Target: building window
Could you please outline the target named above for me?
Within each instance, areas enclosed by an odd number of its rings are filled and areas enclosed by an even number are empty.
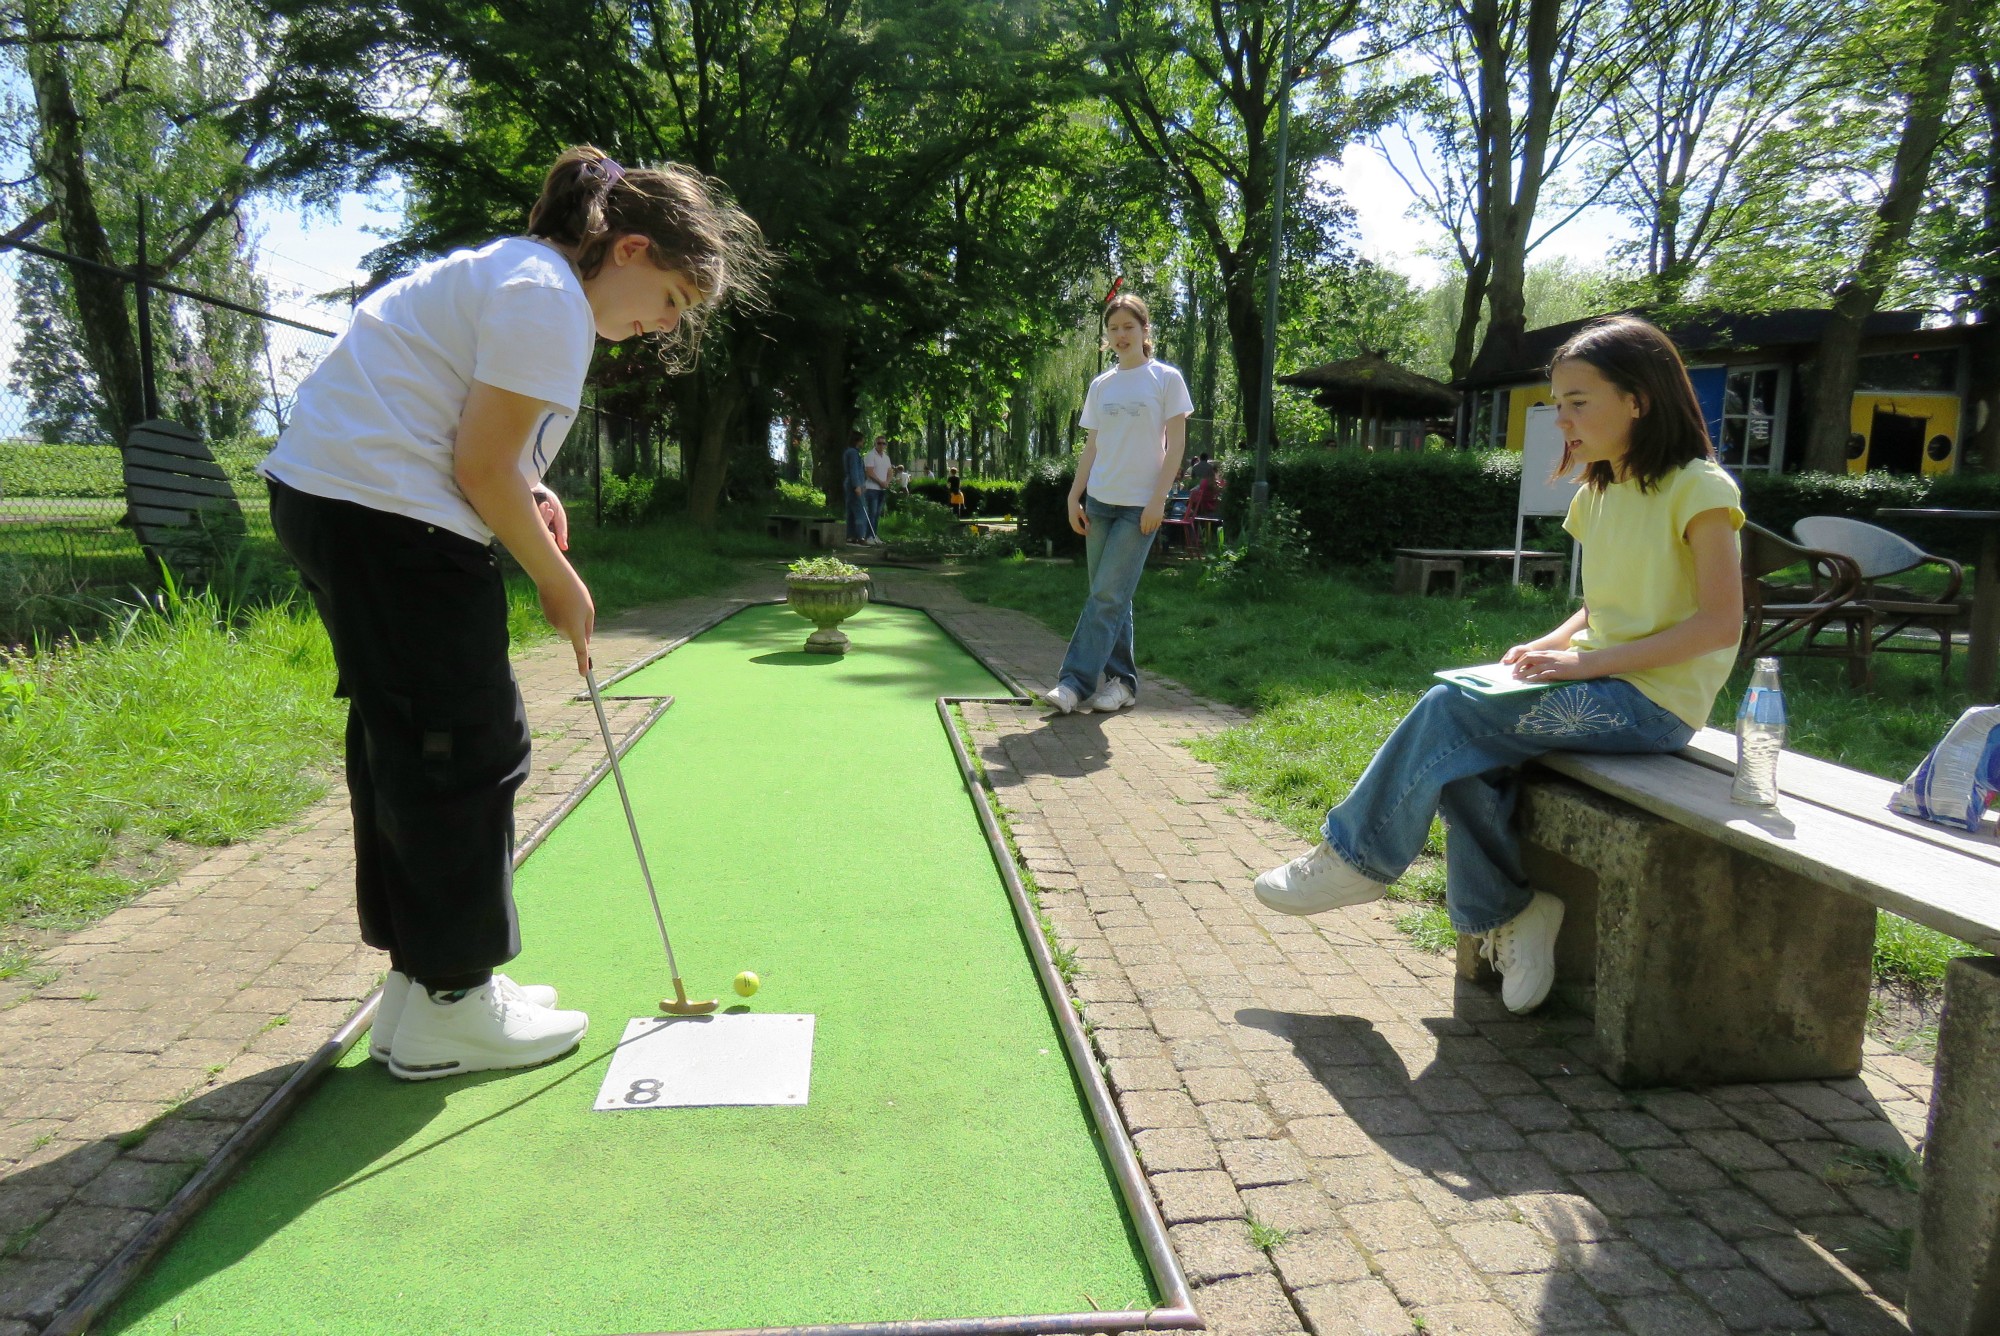
[[[1857,359],[1857,390],[1863,392],[1889,392],[1951,394],[1957,391],[1958,365],[1958,349],[1949,348],[1923,351],[1868,355]]]
[[[1721,423],[1721,438],[1717,443],[1719,462],[1733,470],[1777,470],[1782,467],[1786,369],[1778,366],[1730,367],[1726,378]]]

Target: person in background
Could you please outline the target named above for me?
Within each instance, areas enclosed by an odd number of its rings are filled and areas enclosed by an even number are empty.
[[[851,544],[864,544],[870,535],[866,522],[864,491],[866,478],[860,447],[864,438],[860,429],[850,432],[850,439],[842,454],[841,465],[846,524],[846,540]]]
[[[963,518],[966,510],[966,502],[959,474],[954,470],[948,473],[946,484],[947,492],[947,503],[954,516]]]
[[[864,514],[867,535],[870,540],[879,542],[879,527],[883,504],[891,481],[892,464],[888,453],[886,437],[878,435],[874,441],[872,450],[864,457]]]
[[[1168,494],[1180,468],[1185,444],[1185,423],[1194,406],[1180,371],[1154,359],[1148,306],[1136,295],[1120,292],[1107,305],[1104,318],[1105,342],[1118,364],[1092,381],[1079,420],[1088,433],[1067,501],[1071,529],[1085,537],[1090,590],[1070,640],[1056,685],[1043,698],[1060,713],[1121,710],[1135,704],[1138,680],[1134,656],[1133,599],[1156,534],[1165,518]]]

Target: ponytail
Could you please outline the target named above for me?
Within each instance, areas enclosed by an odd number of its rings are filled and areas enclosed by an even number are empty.
[[[756,223],[734,203],[722,183],[678,164],[626,169],[593,145],[567,148],[550,169],[528,219],[527,234],[565,246],[585,279],[596,275],[615,241],[626,235],[646,236],[654,265],[686,274],[700,290],[703,306],[713,306],[729,293],[754,303],[759,297],[773,261]],[[683,336],[690,344],[698,339],[700,321],[692,311],[682,319]]]

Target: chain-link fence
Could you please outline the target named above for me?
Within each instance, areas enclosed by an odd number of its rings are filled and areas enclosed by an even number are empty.
[[[167,419],[193,430],[223,473],[253,541],[269,539],[268,506],[255,468],[285,425],[300,383],[332,345],[337,330],[156,283],[124,282],[130,326],[115,337],[139,345],[142,396],[121,411],[106,399],[99,369],[118,354],[100,349],[107,336],[86,329],[63,269],[76,262],[54,251],[0,249],[0,602],[19,600],[40,590],[103,588],[146,580],[153,570],[134,529],[122,435],[141,415]]]
[[[267,495],[255,470],[289,420],[300,384],[333,345],[338,330],[96,265],[93,269],[122,282],[131,328],[117,332],[125,340],[144,330],[135,403],[117,412],[101,390],[107,356],[85,328],[64,269],[87,263],[30,244],[0,248],[0,624],[23,605],[148,582],[156,569],[141,541],[147,529],[146,484],[135,481],[134,458],[158,458],[130,448],[132,426],[142,419],[163,418],[191,431],[218,468],[251,545],[271,544]],[[668,443],[661,424],[603,412],[586,403],[548,478],[580,521],[618,521],[657,508],[656,484],[679,473],[679,452]],[[194,473],[215,473],[197,462]]]

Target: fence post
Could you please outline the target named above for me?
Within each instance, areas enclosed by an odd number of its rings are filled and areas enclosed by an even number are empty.
[[[142,197],[137,201],[136,234],[137,262],[135,268],[134,290],[139,352],[141,363],[141,415],[143,420],[156,420],[159,416],[149,295],[149,271],[146,238],[146,203]]]

